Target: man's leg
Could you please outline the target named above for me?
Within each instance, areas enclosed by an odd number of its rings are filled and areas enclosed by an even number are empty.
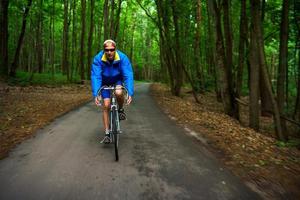
[[[108,144],[111,143],[111,140],[109,136],[109,118],[110,104],[110,100],[109,98],[105,98],[103,101],[103,107],[102,105],[103,111],[103,124],[105,131],[105,136],[101,142],[102,143]]]
[[[115,95],[116,93],[117,100],[119,107],[119,108],[123,108],[124,101],[124,97],[122,87],[121,85],[117,85],[116,88]]]
[[[121,85],[117,85],[116,88],[116,95],[119,107],[119,118],[120,120],[124,120],[126,119],[126,115],[123,108],[124,101],[124,97],[122,87]]]
[[[105,98],[103,102],[103,124],[106,132],[106,130],[109,130],[109,118],[110,104],[110,100],[109,98]]]

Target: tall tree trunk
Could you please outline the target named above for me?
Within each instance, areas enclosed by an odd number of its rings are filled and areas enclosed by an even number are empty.
[[[53,78],[53,76],[51,76],[55,74],[52,74],[52,57],[51,59],[52,49],[52,42],[53,38],[52,31],[53,33],[52,28],[52,24],[53,18],[54,16],[52,15],[53,9],[52,7],[51,9],[49,8],[50,9],[49,12],[49,18],[50,16],[49,23],[49,35],[48,52],[46,53],[47,57],[46,59],[50,62],[48,63],[51,68],[50,67],[51,78]],[[52,2],[53,4],[53,1]]]
[[[117,37],[118,37],[119,28],[120,24],[120,20],[121,8],[122,0],[118,0],[118,7],[116,15],[115,26],[113,38],[118,41]]]
[[[94,12],[95,2],[94,0],[90,0],[90,27],[88,39],[88,77],[89,79],[91,74],[90,70],[91,71],[92,48],[93,35],[94,25]]]
[[[114,25],[115,23],[115,17],[114,19],[115,11],[115,2],[114,0],[110,0],[111,2],[110,7],[111,5],[110,16],[110,20],[109,18],[110,26],[110,32],[109,36],[110,35],[109,37],[114,40],[116,39],[114,37],[113,39],[115,27]]]
[[[0,5],[0,74],[2,74],[6,76],[8,75],[8,12],[9,0],[1,0]]]
[[[195,65],[197,81],[199,81],[199,88],[200,92],[204,92],[204,75],[202,72],[201,59],[200,61],[201,56],[200,47],[201,29],[201,0],[197,0],[195,1],[196,7],[195,5],[196,11],[195,19],[196,23],[195,42],[194,55],[195,61]]]
[[[99,46],[97,47],[101,47],[103,43],[103,33],[102,35],[103,31],[102,33],[102,28],[104,21],[103,17],[100,17],[99,22],[98,20],[99,26],[98,24],[98,29],[97,29],[98,31],[97,36],[99,37],[96,37],[98,41],[97,43]]]
[[[152,67],[149,66],[150,58],[150,52],[148,51],[147,50],[144,54],[144,63],[143,70],[144,74],[142,78],[145,80],[151,80],[150,77],[150,72],[149,74],[150,70],[148,70]],[[151,40],[150,35],[147,31],[145,41],[145,44],[144,44],[147,49],[151,49]],[[141,31],[141,38],[143,33]]]
[[[263,22],[265,17],[265,10],[266,4],[266,0],[261,0],[261,22]]]
[[[264,82],[263,80],[262,73],[260,73],[260,89],[261,107],[261,115],[264,116],[270,116],[270,112],[272,112],[272,107],[271,98],[268,93],[264,92],[267,91],[267,87]],[[263,31],[264,30],[262,25],[264,21],[265,15],[266,2],[265,0],[261,0],[260,6],[260,10],[261,18],[260,16],[261,24],[261,29],[262,35],[264,34]],[[264,44],[264,40],[262,38],[261,42],[263,46]],[[265,58],[265,55],[264,56]]]
[[[127,22],[128,11],[128,7],[127,5],[123,19],[123,26],[122,26],[123,28],[121,32],[121,38],[119,38],[118,43],[119,43],[119,47],[122,49],[125,49],[126,45],[125,34],[126,29],[127,31],[127,25],[128,27]]]
[[[223,8],[224,12],[223,17],[224,30],[226,49],[225,53],[226,65],[226,75],[228,83],[228,92],[230,103],[229,107],[230,109],[229,115],[237,119],[238,119],[239,115],[238,107],[237,105],[237,101],[235,101],[235,96],[232,72],[234,67],[233,66],[233,60],[232,62],[233,56],[233,50],[232,33],[231,24],[230,7],[229,0],[223,0]]]
[[[83,83],[85,79],[85,67],[84,63],[85,55],[85,50],[84,52],[85,45],[84,40],[85,42],[85,30],[86,26],[85,22],[86,18],[86,0],[81,0],[81,27],[81,35],[80,52],[80,72],[81,82]]]
[[[231,116],[233,116],[232,114],[232,110],[231,95],[229,91],[229,87],[230,87],[227,67],[225,66],[226,62],[225,57],[225,50],[223,41],[223,37],[221,23],[221,10],[220,5],[218,6],[217,2],[214,0],[213,4],[214,8],[215,18],[216,25],[215,23],[216,35],[216,57],[217,61],[216,62],[218,69],[217,68],[218,80],[218,84],[221,90],[221,96],[224,109],[225,113]]]
[[[130,43],[129,47],[130,45],[129,56],[130,59],[133,63],[134,57],[133,59],[134,53],[133,54],[134,46],[134,36],[136,25],[135,21],[132,27],[132,34],[130,39]]]
[[[164,54],[163,53],[164,51],[162,47],[162,39],[160,35],[159,40],[159,45],[160,43],[159,48],[160,52],[159,56],[160,62],[160,66],[161,70],[160,71],[161,73],[159,74],[159,78],[162,82],[167,83],[168,83],[168,70],[166,66],[167,66],[166,61],[164,58]]]
[[[277,89],[277,99],[279,111],[281,115],[285,114],[284,110],[284,106],[286,98],[285,99],[286,94],[285,89],[285,85],[287,82],[286,78],[287,74],[288,64],[288,36],[289,28],[288,30],[289,21],[288,17],[289,9],[289,1],[287,0],[283,0],[282,7],[282,12],[280,30],[280,45],[279,50],[280,48],[279,57],[279,66],[278,70]],[[284,119],[282,117],[281,120],[282,132],[287,132],[286,124]]]
[[[38,20],[37,37],[37,48],[38,70],[39,73],[42,73],[44,69],[44,60],[43,55],[44,57],[43,46],[44,46],[43,43],[43,0],[40,0],[39,10],[38,15]]]
[[[70,80],[73,80],[73,75],[76,74],[77,74],[77,70],[78,66],[77,59],[76,52],[78,48],[77,47],[77,22],[76,24],[78,17],[77,19],[76,10],[77,4],[77,0],[73,0],[72,7],[72,42],[71,49],[72,47],[71,54],[71,67]]]
[[[231,24],[230,13],[230,9],[229,0],[222,0],[223,16],[223,24],[225,40],[225,56],[227,68],[228,76],[232,77],[231,76],[233,65],[233,60],[232,62],[233,54],[233,48],[232,35]]]
[[[27,17],[32,3],[32,0],[28,0],[28,1],[27,5],[23,14],[22,22],[22,26],[20,35],[18,41],[16,50],[13,61],[11,65],[10,75],[11,77],[15,77],[16,76],[16,72],[18,65],[19,61],[19,57],[21,49],[23,42],[24,37],[26,28]]]
[[[54,80],[55,68],[55,41],[54,37],[55,29],[55,0],[53,0],[52,9],[52,32],[51,37],[52,35],[51,42],[51,67],[52,77]]]
[[[175,96],[180,96],[181,89],[183,82],[183,74],[182,76],[183,68],[184,68],[182,58],[180,54],[181,50],[180,38],[179,29],[178,14],[176,4],[176,0],[173,0],[171,5],[173,13],[173,20],[175,31],[175,57],[176,65],[174,66],[175,68],[176,79],[175,80]]]
[[[294,119],[299,122],[300,122],[300,50],[298,50],[298,75],[297,80],[298,78],[297,89],[297,95],[295,104]],[[300,32],[298,32],[299,37],[300,36]]]
[[[62,61],[62,71],[64,75],[67,75],[67,79],[69,80],[69,67],[68,54],[69,56],[68,50],[69,52],[68,43],[69,27],[68,20],[69,16],[68,15],[69,3],[68,1],[70,0],[64,0],[64,19],[63,36],[63,42]]]
[[[161,62],[161,68],[163,69],[167,69],[171,91],[173,95],[175,94],[174,89],[174,84],[175,86],[174,79],[174,72],[172,66],[174,66],[175,60],[174,62],[174,57],[173,52],[171,47],[171,43],[169,43],[170,39],[168,39],[170,34],[169,33],[169,20],[170,22],[169,16],[169,12],[168,8],[165,8],[163,4],[164,2],[159,0],[155,0],[156,5],[158,13],[158,21],[157,25],[159,29],[160,41]]]
[[[270,116],[270,114],[272,111],[272,107],[271,98],[268,93],[264,92],[267,90],[267,86],[265,84],[263,80],[263,77],[260,77],[260,90],[261,106],[261,115],[264,116]],[[260,73],[260,76],[262,76],[262,73]]]
[[[30,72],[32,74],[30,78],[30,82],[31,81],[31,77],[32,78],[35,71],[35,67],[37,66],[36,62],[37,58],[36,60],[36,54],[34,53],[30,53],[29,56],[28,67],[27,72]],[[28,48],[31,49],[36,49],[36,44],[35,37],[31,37],[30,39],[29,37],[29,41]],[[34,33],[36,25],[34,23],[33,25],[32,19],[29,24],[29,28],[28,29],[30,33]]]
[[[104,2],[103,11],[104,17],[103,15],[104,23],[104,40],[109,39],[110,36],[109,35],[110,28],[109,25],[109,0],[105,0]]]
[[[208,47],[207,52],[208,62],[207,60],[208,66],[208,74],[213,76],[214,78],[214,80],[215,90],[218,102],[222,101],[221,100],[221,90],[219,84],[219,78],[217,74],[216,67],[216,54],[215,49],[216,51],[215,45],[216,43],[215,38],[216,34],[214,34],[212,30],[215,30],[215,23],[211,23],[214,21],[211,19],[215,18],[216,14],[215,15],[213,1],[206,1],[207,8],[208,22],[208,39],[206,42],[206,46]]]
[[[260,86],[259,88],[260,70],[260,66],[257,49],[258,49],[258,45],[259,41],[257,35],[258,29],[261,28],[257,25],[257,21],[260,15],[259,10],[259,6],[255,0],[251,0],[251,18],[250,39],[250,50],[249,54],[250,68],[250,92],[249,113],[249,126],[258,132],[259,128],[259,92]]]
[[[297,65],[298,76],[296,77],[297,79],[297,95],[295,105],[294,115],[294,119],[300,122],[300,13],[300,2],[295,0],[294,1],[294,19],[297,32],[296,38],[295,51],[296,51],[295,56],[295,65]],[[297,60],[297,51],[298,53],[298,63]],[[300,129],[298,129],[299,131],[300,134]]]
[[[245,62],[245,56],[246,56],[245,52],[245,48],[247,37],[247,28],[248,22],[246,14],[246,7],[247,5],[246,0],[241,0],[241,4],[240,23],[239,50],[238,66],[237,70],[236,83],[236,97],[239,98],[241,97],[241,93],[243,82],[243,74]],[[238,103],[238,111],[240,110],[239,105]],[[239,117],[238,117],[239,119],[241,118]]]
[[[257,56],[259,59],[260,71],[262,74],[262,80],[266,87],[266,92],[269,96],[271,98],[271,102],[273,113],[274,123],[275,127],[275,131],[278,139],[281,140],[286,141],[287,137],[282,130],[281,124],[280,121],[280,115],[277,103],[273,94],[271,84],[266,66],[265,58],[264,53],[263,39],[261,21],[259,18],[260,16],[259,10],[260,8],[260,0],[251,0],[251,6],[253,22],[254,29],[258,31],[255,33],[255,37],[257,37],[256,42],[257,40],[257,46],[256,53],[257,51]]]

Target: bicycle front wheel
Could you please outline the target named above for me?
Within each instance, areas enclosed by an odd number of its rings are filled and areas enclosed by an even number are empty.
[[[117,123],[118,117],[117,119],[117,114],[118,114],[116,109],[114,108],[112,111],[112,131],[114,139],[113,142],[114,140],[115,154],[115,158],[117,162],[119,159],[118,149],[119,143],[119,139]]]

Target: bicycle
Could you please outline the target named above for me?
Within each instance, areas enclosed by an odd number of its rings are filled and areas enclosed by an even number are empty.
[[[114,145],[115,153],[115,158],[117,162],[119,159],[119,154],[118,150],[119,144],[119,134],[121,133],[119,115],[118,109],[119,107],[117,101],[115,91],[117,90],[115,89],[120,89],[125,90],[126,96],[125,101],[127,97],[128,99],[128,94],[127,89],[123,86],[119,87],[121,86],[116,87],[115,85],[107,86],[105,85],[100,88],[97,93],[97,96],[101,96],[101,91],[104,90],[109,90],[110,92],[110,112],[109,117],[110,121],[109,126],[109,135],[111,143],[115,144]]]

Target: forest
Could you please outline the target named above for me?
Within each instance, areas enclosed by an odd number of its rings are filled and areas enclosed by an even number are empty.
[[[104,39],[112,39],[116,41],[118,49],[126,53],[132,62],[135,80],[166,83],[174,96],[181,96],[183,87],[189,87],[196,101],[206,92],[214,92],[218,101],[222,102],[225,113],[236,120],[240,119],[240,106],[249,106],[249,127],[258,131],[260,127],[260,115],[272,116],[277,140],[286,141],[291,137],[299,137],[300,128],[300,1],[294,0],[193,0],[189,1],[181,0],[40,0],[1,0],[0,9],[0,64],[1,76],[12,84],[18,84],[22,81],[31,84],[40,73],[54,82],[61,78],[70,83],[83,83],[90,79],[90,69],[93,58],[103,47]]]

